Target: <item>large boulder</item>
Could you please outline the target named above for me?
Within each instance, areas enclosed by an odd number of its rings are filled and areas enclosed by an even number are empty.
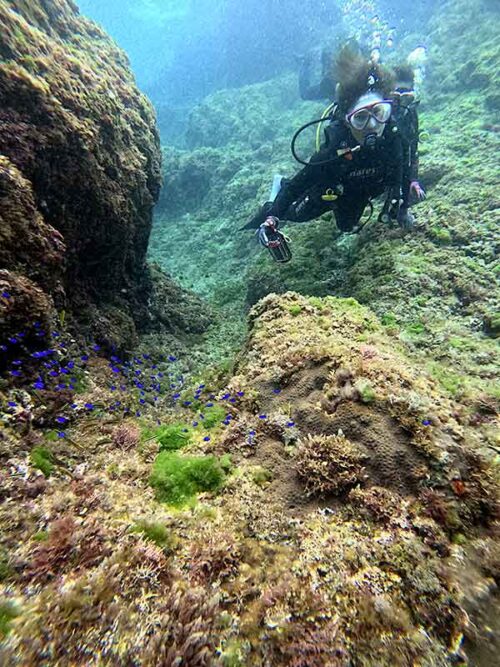
[[[33,309],[20,303],[28,288],[48,310],[45,316],[64,311],[91,325],[99,318],[101,308],[118,307],[137,324],[148,323],[147,302],[151,284],[145,262],[151,226],[153,206],[159,195],[161,176],[161,155],[153,107],[137,88],[126,56],[98,26],[80,15],[77,6],[70,0],[0,0],[0,216],[1,323],[0,338],[11,335],[17,327],[30,324],[19,316],[19,308],[24,307],[26,319]]]

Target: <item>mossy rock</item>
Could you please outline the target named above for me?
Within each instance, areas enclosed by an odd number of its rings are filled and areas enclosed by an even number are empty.
[[[131,533],[138,533],[144,536],[144,538],[152,542],[162,548],[171,548],[176,544],[176,539],[164,524],[154,521],[140,520],[131,529]]]
[[[2,641],[9,633],[11,629],[11,625],[13,620],[19,615],[19,611],[15,604],[9,601],[0,602],[0,641]]]
[[[189,444],[192,438],[192,432],[184,423],[162,425],[155,429],[145,428],[141,436],[143,441],[152,439],[156,439],[160,445],[160,450],[177,450]]]
[[[220,461],[215,456],[196,457],[192,456],[184,457],[166,451],[160,453],[155,460],[149,482],[155,490],[157,500],[176,506],[182,506],[195,497],[198,492],[218,491],[225,480],[225,474]]]
[[[43,473],[48,478],[53,472],[55,467],[54,462],[54,455],[52,451],[47,448],[42,446],[39,446],[32,449],[30,453],[30,460],[32,465]]]

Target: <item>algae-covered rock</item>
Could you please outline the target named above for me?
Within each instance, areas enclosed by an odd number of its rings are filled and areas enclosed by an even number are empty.
[[[1,34],[0,39],[0,215],[0,267],[33,282],[32,291],[42,290],[47,301],[45,315],[55,308],[98,319],[101,304],[111,304],[120,296],[120,306],[139,325],[148,319],[145,271],[145,258],[151,225],[152,209],[160,188],[160,152],[154,112],[149,102],[137,89],[126,56],[99,27],[79,15],[77,7],[71,0],[16,2],[1,0],[0,7]],[[14,279],[8,285],[13,300],[7,304],[2,300],[2,337],[14,329],[16,317],[27,318],[28,313],[17,307],[22,295]],[[91,313],[95,303],[98,312]]]

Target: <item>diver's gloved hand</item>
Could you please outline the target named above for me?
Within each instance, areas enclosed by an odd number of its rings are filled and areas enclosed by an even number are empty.
[[[398,214],[397,219],[398,223],[402,229],[407,231],[412,229],[415,225],[415,218],[411,212],[407,208],[401,207]]]
[[[250,229],[258,229],[268,216],[271,209],[273,205],[273,202],[267,201],[261,208],[249,221],[249,222],[240,229],[240,231]]]
[[[261,244],[265,247],[269,247],[269,236],[271,233],[274,237],[279,225],[279,219],[274,216],[268,216],[264,222],[260,226],[258,230],[258,239]]]
[[[412,181],[410,185],[410,194],[414,197],[416,201],[421,201],[425,200],[426,196],[426,192],[425,191],[418,181]]]

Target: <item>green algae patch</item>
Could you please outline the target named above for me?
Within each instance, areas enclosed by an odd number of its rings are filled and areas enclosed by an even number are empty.
[[[43,473],[46,477],[50,477],[54,469],[54,455],[48,448],[42,446],[33,448],[30,454],[30,460],[32,465]]]
[[[13,569],[11,567],[9,561],[8,553],[0,548],[0,582],[4,581],[10,577],[13,573]]]
[[[152,473],[149,480],[150,485],[156,490],[156,500],[177,506],[182,506],[201,492],[216,491],[220,489],[225,479],[225,473],[223,467],[225,463],[213,456],[183,456],[165,451],[159,454],[154,463]]]
[[[160,445],[160,450],[177,450],[187,445],[191,442],[192,436],[191,432],[184,423],[174,423],[176,424],[163,425],[153,429],[147,428],[142,431],[142,441],[156,439]]]
[[[0,602],[0,641],[4,639],[9,633],[11,629],[11,624],[14,619],[19,615],[19,611],[13,603],[9,602]]]
[[[173,547],[175,543],[175,539],[171,533],[167,530],[166,526],[158,522],[144,520],[138,522],[131,528],[131,532],[141,534],[146,539],[152,542],[162,548],[169,548]]]
[[[211,429],[221,424],[225,418],[227,413],[225,408],[220,405],[214,405],[214,406],[205,410],[204,414],[204,418],[201,423],[205,429]]]
[[[376,393],[372,385],[367,381],[361,381],[356,384],[356,388],[359,392],[360,398],[363,403],[368,404],[373,403],[376,399]]]
[[[295,317],[299,315],[302,311],[302,306],[299,304],[294,304],[288,307],[288,309],[291,315]]]

